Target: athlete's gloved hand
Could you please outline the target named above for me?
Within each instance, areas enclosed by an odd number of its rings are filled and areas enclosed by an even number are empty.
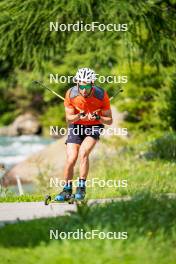
[[[80,112],[79,115],[81,117],[85,117],[87,115],[83,112]]]
[[[94,118],[94,120],[99,120],[100,118],[100,117],[96,112],[92,114],[92,118]]]
[[[83,112],[80,112],[79,115],[80,119],[83,120],[88,120],[87,114]]]
[[[85,112],[81,112],[80,111],[79,116],[81,120],[87,120],[85,121],[89,120],[93,120],[91,121],[95,120],[99,120],[100,118],[100,117],[96,112],[92,113],[88,113],[86,114]]]

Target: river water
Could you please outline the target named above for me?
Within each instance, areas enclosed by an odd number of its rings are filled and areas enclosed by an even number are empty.
[[[0,164],[4,164],[6,169],[10,168],[16,164],[24,160],[31,155],[43,149],[47,145],[55,141],[53,140],[55,139],[44,138],[37,135],[24,135],[16,137],[0,136]]]

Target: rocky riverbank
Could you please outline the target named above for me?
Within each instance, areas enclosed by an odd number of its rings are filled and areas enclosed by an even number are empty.
[[[32,155],[24,161],[21,162],[16,165],[10,170],[6,173],[3,182],[5,186],[16,184],[16,175],[21,179],[22,183],[30,183],[40,179],[45,180],[51,177],[55,178],[56,177],[62,179],[63,175],[63,170],[66,159],[65,143],[66,137],[62,137],[62,138],[56,141],[35,154]],[[99,158],[102,154],[104,155],[108,153],[108,155],[115,155],[116,151],[113,148],[109,149],[103,141],[99,141],[92,153],[91,157],[94,161]],[[124,116],[122,113],[118,113],[115,107],[112,107],[113,116],[114,120],[113,125],[109,128],[115,129],[119,129],[119,123],[123,120]],[[110,137],[107,135],[103,136],[103,138]],[[124,137],[128,136],[128,134],[122,136]]]
[[[41,134],[42,130],[42,128],[38,119],[37,116],[32,113],[26,113],[24,114],[19,116],[15,119],[13,123],[8,126],[7,126],[0,128],[0,136],[11,136],[26,135],[30,135]]]

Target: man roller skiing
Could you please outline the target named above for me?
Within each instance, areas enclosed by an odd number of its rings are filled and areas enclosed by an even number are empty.
[[[101,88],[94,85],[96,79],[96,75],[94,71],[88,68],[80,68],[77,72],[74,78],[76,85],[68,90],[66,94],[64,103],[66,115],[66,119],[69,124],[68,132],[68,136],[66,142],[66,146],[67,158],[64,173],[65,185],[62,192],[58,194],[55,198],[56,201],[65,201],[70,199],[72,195],[72,183],[74,168],[79,153],[80,157],[79,179],[75,195],[75,200],[80,200],[84,199],[86,191],[86,179],[88,174],[89,168],[89,155],[99,139],[100,135],[100,131],[104,126],[104,124],[108,125],[112,125],[112,115],[111,111],[109,98],[106,92]]]

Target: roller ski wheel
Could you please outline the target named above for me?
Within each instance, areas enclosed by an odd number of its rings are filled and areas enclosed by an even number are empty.
[[[69,201],[68,200],[68,204],[74,204],[75,199],[75,195],[73,194],[72,194]]]
[[[49,204],[51,201],[51,196],[50,195],[46,195],[45,198],[44,204],[46,205],[50,205]]]
[[[74,198],[71,198],[67,200],[63,201],[58,201],[54,199],[52,199],[50,195],[46,195],[45,197],[44,204],[46,205],[53,204],[57,204],[55,203],[60,204],[66,203],[70,204],[74,204]]]

